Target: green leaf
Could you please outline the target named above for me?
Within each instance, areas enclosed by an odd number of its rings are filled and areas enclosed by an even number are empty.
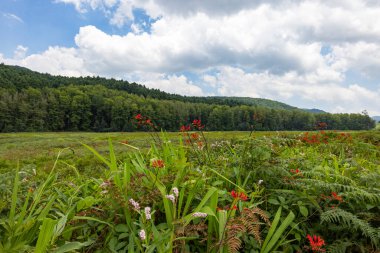
[[[309,216],[308,215],[308,209],[304,206],[299,206],[300,213],[305,217]]]
[[[78,250],[84,247],[91,245],[94,242],[92,241],[88,241],[83,243],[79,242],[67,242],[63,245],[58,248],[54,253],[60,253],[71,252],[75,250]]]

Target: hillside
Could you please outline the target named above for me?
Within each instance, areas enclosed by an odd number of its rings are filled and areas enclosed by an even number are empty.
[[[235,106],[239,105],[256,106],[269,107],[267,108],[293,110],[298,108],[279,102],[272,100],[260,98],[238,97],[223,97],[219,96],[207,97],[182,96],[161,91],[157,89],[152,89],[139,84],[121,80],[109,79],[98,77],[71,77],[55,76],[48,74],[44,74],[27,69],[23,67],[0,64],[0,87],[5,88],[10,88],[20,90],[28,87],[39,88],[47,87],[56,88],[63,86],[74,85],[101,85],[113,90],[119,90],[126,91],[131,94],[160,99],[171,100],[175,100],[184,102],[201,103],[222,105]]]
[[[319,121],[327,123],[328,129],[358,130],[363,129],[370,129],[375,127],[374,121],[366,114],[343,114],[313,113],[271,100],[233,97],[188,97],[166,93],[156,89],[149,89],[142,85],[125,81],[95,77],[81,77],[77,78],[57,76],[35,72],[20,67],[0,65],[0,132],[39,131],[150,131],[153,127],[157,130],[178,131],[181,125],[186,125],[197,119],[201,119],[207,130],[216,130],[220,131],[235,130],[247,131],[252,130],[266,131],[271,130],[314,130]],[[148,124],[139,124],[134,117],[141,113]]]
[[[380,116],[373,116],[372,119],[376,121],[376,122],[380,122]]]

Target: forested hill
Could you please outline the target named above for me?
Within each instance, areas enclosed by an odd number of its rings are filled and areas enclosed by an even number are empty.
[[[243,97],[219,97],[221,96],[207,97],[181,96],[182,95],[172,94],[155,89],[148,88],[143,85],[135,83],[131,83],[122,80],[108,79],[100,77],[72,77],[54,76],[33,71],[23,67],[0,64],[0,87],[19,90],[31,87],[40,89],[45,87],[56,88],[63,86],[74,85],[101,85],[111,89],[126,91],[126,92],[146,97],[169,100],[176,100],[185,102],[213,104],[233,106],[242,105],[267,107],[277,109],[298,109],[298,108],[279,102],[267,99]]]
[[[135,115],[140,114],[150,118],[155,125],[167,131],[177,131],[181,125],[186,125],[195,119],[201,119],[207,130],[313,130],[319,122],[326,122],[328,129],[374,129],[375,123],[367,114],[345,114],[311,113],[279,102],[263,99],[259,99],[228,97],[189,97],[165,93],[156,89],[149,89],[139,84],[97,77],[82,77],[78,78],[55,76],[34,72],[24,68],[0,64],[0,132],[33,131],[130,131],[143,130],[136,127]]]

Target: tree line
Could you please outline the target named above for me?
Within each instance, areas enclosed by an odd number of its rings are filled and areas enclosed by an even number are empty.
[[[366,114],[331,114],[327,113],[315,114],[301,110],[277,109],[262,106],[197,103],[172,99],[160,99],[142,95],[132,94],[126,91],[109,88],[104,85],[86,85],[80,84],[51,87],[46,86],[38,87],[24,87],[18,89],[14,87],[4,87],[0,81],[0,132],[39,131],[140,131],[135,122],[135,116],[139,113],[150,118],[155,125],[167,131],[178,131],[181,125],[187,125],[195,119],[201,119],[207,130],[255,130],[259,131],[282,130],[313,130],[318,123],[323,122],[327,123],[327,129],[355,130],[372,129],[376,123]]]

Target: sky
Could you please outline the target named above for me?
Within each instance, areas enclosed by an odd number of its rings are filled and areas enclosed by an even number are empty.
[[[335,113],[360,113],[366,110],[371,116],[380,115],[380,1],[374,0],[185,0],[0,0],[0,63],[23,66],[39,72],[70,76],[101,76],[132,81],[173,93],[190,96],[235,96],[264,98],[276,100],[301,108],[316,108]]]

